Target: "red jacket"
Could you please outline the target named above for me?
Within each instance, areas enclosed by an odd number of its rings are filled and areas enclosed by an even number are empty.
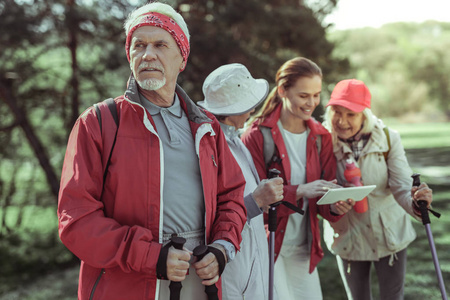
[[[280,117],[282,104],[280,105],[260,124],[259,120],[255,121],[247,131],[242,136],[242,140],[251,153],[258,172],[261,179],[267,178],[268,169],[275,168],[282,172],[280,175],[283,179],[285,184],[284,189],[284,200],[297,206],[296,192],[298,185],[290,185],[290,179],[291,169],[285,144],[277,124]],[[308,183],[319,179],[330,180],[335,179],[336,169],[336,161],[333,151],[331,135],[322,125],[312,118],[306,122],[310,131],[307,142],[307,155],[306,180]],[[313,237],[310,261],[310,273],[313,271],[317,264],[322,258],[324,254],[320,242],[320,229],[317,214],[321,215],[329,221],[334,222],[340,219],[340,216],[333,216],[330,212],[330,205],[316,205],[317,199],[309,199],[309,207],[311,224],[312,236]],[[280,251],[289,216],[293,211],[285,206],[281,205],[277,207],[277,229],[275,235],[275,251],[274,255],[276,260]],[[263,147],[264,139],[258,126],[265,126],[271,128],[273,140],[276,147],[276,153],[277,157],[281,158],[281,162],[272,162],[267,170],[264,160]],[[321,135],[321,143],[320,160],[319,158],[316,140],[318,135]]]
[[[90,108],[80,116],[72,130],[68,143],[62,174],[58,205],[59,233],[62,241],[81,261],[78,295],[78,299],[158,299],[157,290],[156,266],[161,247],[163,218],[161,193],[163,181],[160,170],[165,167],[161,158],[162,149],[152,118],[145,108],[136,102],[138,95],[135,83],[130,80],[130,87],[124,95],[115,99],[120,122],[117,138],[102,196],[103,173],[110,149],[104,148],[112,143],[116,127],[111,114],[102,114],[103,140],[94,108]],[[218,122],[211,114],[198,108],[178,86],[177,91],[182,107],[188,116],[199,159],[205,202],[205,237],[208,244],[219,239],[230,241],[238,250],[241,240],[241,232],[247,217],[243,199],[245,181],[239,167],[229,149]]]

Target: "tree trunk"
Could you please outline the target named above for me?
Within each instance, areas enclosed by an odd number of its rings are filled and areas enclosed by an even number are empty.
[[[19,106],[17,100],[11,92],[12,83],[2,79],[0,82],[0,99],[4,101],[8,105],[16,120],[16,122],[23,130],[35,155],[44,171],[48,183],[56,201],[58,196],[59,188],[59,181],[50,162],[49,158],[38,136],[36,135],[32,126],[28,119],[24,109]]]

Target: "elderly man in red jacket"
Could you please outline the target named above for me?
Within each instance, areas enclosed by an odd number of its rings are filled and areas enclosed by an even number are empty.
[[[62,174],[58,208],[60,239],[81,260],[78,299],[169,299],[169,281],[184,281],[180,299],[206,299],[203,286],[216,283],[220,288],[219,277],[225,262],[231,260],[241,241],[241,232],[246,219],[246,211],[243,200],[245,181],[241,171],[229,149],[218,122],[211,114],[197,107],[176,82],[179,73],[185,68],[189,52],[189,33],[183,18],[168,5],[154,2],[138,9],[131,14],[125,24],[126,36],[126,53],[132,71],[125,94],[113,100],[118,113],[118,128],[108,110],[103,110],[100,117],[95,109],[90,108],[79,117],[69,138]],[[211,252],[198,261],[192,260],[192,249],[201,244],[209,245]],[[173,233],[188,240],[181,251],[167,245]]]

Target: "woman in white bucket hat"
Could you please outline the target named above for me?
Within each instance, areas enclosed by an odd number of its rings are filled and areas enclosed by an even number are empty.
[[[237,131],[242,128],[252,112],[266,98],[269,88],[268,82],[263,79],[254,79],[244,65],[235,63],[222,66],[213,71],[206,79],[203,86],[203,92],[206,98],[197,104],[213,113],[219,121],[230,149],[233,155],[240,166],[246,181],[246,185],[244,193],[244,200],[247,210],[247,221],[242,232],[242,238],[241,249],[232,262],[228,263],[222,275],[222,300],[251,299],[268,300],[268,272],[269,266],[268,247],[264,225],[263,211],[268,205],[283,199],[283,180],[279,178],[260,180],[250,153],[241,141]]]
[[[234,116],[249,113],[256,107],[263,102],[269,91],[269,83],[264,79],[254,79],[248,70],[244,65],[237,63],[234,63],[221,66],[208,75],[204,82],[203,87],[204,100],[196,103],[217,116]]]

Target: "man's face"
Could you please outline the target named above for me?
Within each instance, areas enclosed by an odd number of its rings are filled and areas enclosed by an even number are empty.
[[[157,90],[168,84],[172,86],[176,85],[177,76],[184,66],[184,62],[177,44],[169,32],[161,28],[152,26],[142,26],[134,31],[132,38],[130,49],[130,66],[135,77],[140,87],[146,90]]]

